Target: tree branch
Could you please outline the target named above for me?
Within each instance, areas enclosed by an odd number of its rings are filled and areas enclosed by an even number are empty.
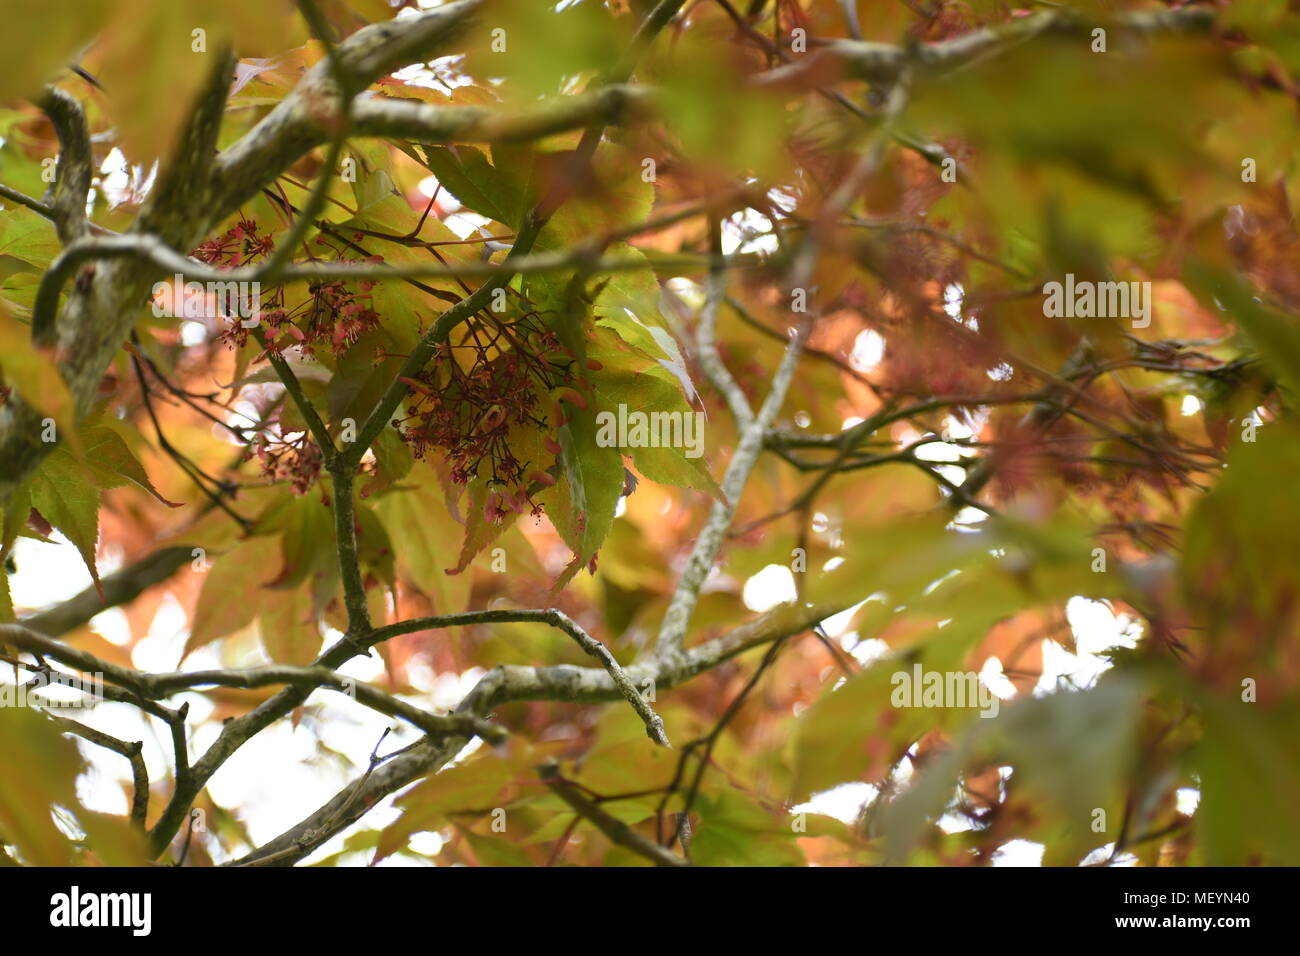
[[[0,184],[0,198],[24,207],[36,213],[53,222],[55,221],[56,215],[54,208],[42,201],[32,198],[21,192],[10,187]]]
[[[721,267],[720,224],[716,217],[711,217],[710,226],[711,251],[715,259],[706,284],[706,299],[700,314],[696,330],[696,348],[698,360],[707,380],[722,396],[741,430],[749,427],[753,419],[753,412],[745,395],[720,357],[716,339],[716,324],[721,304],[726,296],[726,271]]]
[[[51,714],[51,718],[62,730],[119,754],[130,761],[133,779],[133,797],[130,815],[131,823],[142,832],[146,823],[149,801],[149,782],[147,770],[142,754],[143,741],[126,742],[67,717]]]
[[[527,256],[517,236],[511,255],[498,264],[487,261],[407,263],[397,267],[371,263],[309,263],[284,267],[274,276],[262,265],[236,269],[216,269],[182,254],[151,235],[129,234],[79,240],[57,255],[41,278],[32,312],[33,337],[44,336],[54,322],[62,289],[81,266],[96,260],[135,260],[165,274],[180,274],[184,280],[203,282],[283,282],[320,280],[371,281],[441,277],[464,278],[485,276],[504,285],[514,274],[547,272],[580,266],[594,274],[645,269],[646,258],[595,258],[595,243],[585,243],[563,250]],[[697,255],[651,256],[651,264],[661,266],[700,267],[706,261]],[[436,323],[440,342],[452,328],[473,311],[461,313],[453,306]],[[749,254],[726,258],[721,265],[731,268],[759,263],[759,258]]]
[[[320,103],[338,103],[339,95],[336,73],[347,76],[353,89],[360,90],[398,68],[427,60],[445,44],[466,32],[484,5],[484,0],[459,0],[413,16],[365,26],[336,46],[337,57],[322,61],[309,69],[295,89],[250,131],[217,156],[214,168],[215,204],[211,221],[220,221],[252,197],[270,180],[328,137],[320,113]],[[369,111],[361,110],[359,119]]]
[[[722,484],[723,500],[715,501],[695,543],[688,561],[679,578],[672,598],[662,621],[655,650],[656,656],[670,658],[680,653],[689,623],[703,585],[722,545],[744,487],[762,449],[764,437],[784,401],[804,343],[810,331],[811,322],[806,318],[798,327],[773,378],[772,386],[758,413],[742,431],[740,440],[727,468]]]
[[[58,135],[61,147],[56,168],[54,184],[48,197],[53,220],[60,240],[65,245],[85,235],[88,230],[86,206],[93,173],[93,156],[86,120],[80,104],[69,94],[58,88],[52,87],[46,89],[38,104],[51,120]]]
[[[349,784],[324,806],[286,832],[231,865],[252,865],[266,859],[267,865],[288,866],[310,854],[332,836],[358,821],[377,801],[441,767],[459,753],[469,738],[419,741],[372,774],[359,793],[356,781]],[[633,686],[673,687],[747,650],[801,632],[849,606],[841,603],[826,605],[782,605],[741,626],[668,659],[652,658],[624,669]],[[542,667],[506,665],[494,668],[477,683],[457,708],[457,713],[486,716],[503,703],[536,700],[600,703],[619,699],[623,695],[609,673],[603,669],[565,665]]]
[[[157,236],[140,234],[99,244],[76,243],[54,263],[38,297],[41,317],[54,313],[60,288],[79,266],[100,258],[127,260],[118,268],[95,266],[111,275],[124,273],[136,281],[128,292],[112,285],[118,303],[131,302],[144,291],[144,280],[162,268],[190,276],[202,271],[174,249],[191,247],[198,237],[302,153],[320,142],[321,130],[314,104],[338,100],[336,74],[345,69],[359,87],[399,66],[427,57],[441,42],[458,33],[482,5],[480,0],[461,0],[419,16],[365,28],[335,47],[335,55],[310,70],[295,90],[252,131],[217,157],[201,191],[202,208],[178,208],[167,218],[168,232]],[[178,785],[151,834],[154,848],[161,853],[176,831],[190,803],[215,771],[242,743],[300,703],[316,684],[308,680],[288,687],[244,716],[227,722],[212,746]],[[517,260],[527,257],[533,240],[565,194],[552,194],[539,203],[519,229],[511,252],[500,266],[487,264],[488,282],[441,316],[402,366],[417,373],[451,329],[485,304],[490,293],[513,277]],[[400,378],[392,383],[363,427],[357,443],[335,458],[336,473],[351,473],[407,391]],[[583,143],[593,149],[607,116],[616,115],[630,97],[616,89],[587,99],[592,112],[553,110],[532,126],[534,132],[559,120],[596,119],[587,125]],[[142,675],[129,669],[104,667],[104,673],[141,697],[170,685],[157,682],[166,675]],[[638,34],[635,50],[639,53],[681,5],[680,0],[661,0]],[[536,268],[563,268],[567,261],[589,264],[590,253],[583,249],[531,264]],[[321,664],[346,661],[357,652],[353,634],[322,656]],[[379,767],[366,785],[370,788],[392,784],[403,768]],[[595,650],[607,669],[598,671],[621,697],[617,665]],[[326,810],[364,813],[368,802],[353,808],[354,793]],[[631,74],[633,56],[605,81],[619,86]],[[99,664],[62,647],[63,660]],[[188,229],[179,240],[178,218],[188,213]],[[210,281],[231,281],[237,277],[219,271]],[[513,129],[497,126],[499,136],[519,132],[519,120]],[[400,272],[386,270],[375,279],[400,277]],[[0,414],[9,414],[14,403],[8,403]]]
[[[225,51],[216,58],[215,67],[175,151],[131,229],[131,235],[150,239],[165,248],[187,249],[306,150],[320,142],[312,105],[328,98],[332,84],[327,63],[315,66],[298,86],[264,121],[217,157],[214,151],[233,73],[233,61]],[[58,338],[62,348],[60,368],[74,396],[76,416],[83,417],[94,401],[102,374],[129,332],[157,272],[155,263],[131,259],[97,266],[83,289],[69,297],[55,331],[58,295],[68,275],[61,275],[53,293],[53,309],[48,298],[33,316],[33,332],[42,343]],[[394,69],[429,57],[442,42],[458,34],[482,5],[482,0],[459,0],[423,14],[366,27],[338,45],[341,62],[360,87]],[[40,439],[43,415],[15,394],[0,409],[0,505],[53,447]],[[96,329],[95,336],[81,334],[88,325]]]
[[[824,75],[828,65],[838,66],[848,75],[877,84],[890,85],[910,66],[924,72],[937,73],[947,72],[986,56],[1003,52],[1023,42],[1047,35],[1087,37],[1093,28],[1100,27],[1138,36],[1161,33],[1203,32],[1210,29],[1214,21],[1213,10],[1202,7],[1185,7],[1177,10],[1134,11],[1107,18],[1098,18],[1065,8],[1037,12],[999,25],[975,30],[942,42],[905,47],[875,42],[848,40],[832,40],[814,54],[796,62],[767,71],[756,79],[756,84],[765,86],[796,82],[807,76]]]
[[[676,867],[691,866],[689,862],[644,836],[606,812],[590,799],[578,788],[560,774],[558,766],[554,761],[548,761],[537,768],[544,783],[576,813],[590,822],[613,843],[624,847],[662,867]]]
[[[428,145],[451,143],[502,143],[534,140],[598,123],[612,125],[623,124],[645,112],[654,100],[653,92],[644,89],[618,84],[587,93],[561,97],[523,111],[469,106],[436,106],[420,101],[381,95],[368,95],[358,99],[354,107],[353,132],[359,136],[407,140]]]
[[[429,714],[369,685],[322,666],[304,667],[271,665],[245,670],[214,670],[152,674],[109,663],[87,652],[74,648],[18,625],[0,624],[0,641],[24,651],[41,655],[91,674],[102,674],[107,679],[147,700],[166,698],[182,691],[204,686],[255,688],[273,684],[282,684],[309,691],[322,688],[343,692],[373,710],[408,721],[430,735],[473,732],[496,744],[504,738],[504,731],[478,718],[454,715],[442,716]],[[185,707],[177,713],[184,718]]]
[[[83,418],[98,398],[98,386],[107,367],[133,327],[152,278],[148,266],[127,262],[97,267],[69,297],[56,324],[58,289],[54,301],[55,309],[44,317],[39,327],[33,313],[33,336],[38,343],[59,341],[59,368],[73,396],[75,416]],[[162,244],[190,248],[211,225],[207,217],[210,182],[207,170],[231,79],[231,60],[220,55],[205,90],[201,93],[174,158],[161,172],[158,182],[131,230],[154,233]],[[13,395],[0,408],[0,505],[4,504],[23,479],[34,470],[55,445],[41,440],[42,414],[20,396]],[[83,237],[72,241],[73,248],[87,240]]]
[[[369,653],[358,643],[372,628],[363,580],[361,574],[357,542],[353,495],[354,473],[336,461],[332,466],[334,528],[348,625],[344,640],[357,646],[358,652]]]
[[[659,744],[668,745],[661,718],[655,713],[637,687],[604,644],[592,637],[578,624],[558,609],[493,609],[440,616],[412,619],[378,628],[371,632],[364,644],[369,647],[399,635],[419,631],[484,623],[511,623],[528,622],[545,623],[563,631],[575,640],[586,653],[598,659],[624,699],[630,704],[645,724],[648,736]]]

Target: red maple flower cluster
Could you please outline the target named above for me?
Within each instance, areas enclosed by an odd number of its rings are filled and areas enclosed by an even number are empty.
[[[205,263],[222,268],[236,268],[249,265],[268,256],[274,248],[276,242],[270,233],[260,234],[257,221],[241,217],[235,226],[216,238],[205,241],[193,250],[192,256]],[[277,288],[270,295],[262,296],[261,320],[268,325],[279,324],[272,319],[283,320],[283,289]],[[234,319],[229,327],[221,332],[219,339],[228,342],[234,348],[239,348],[246,344],[251,329]]]
[[[296,494],[303,495],[314,485],[321,471],[323,460],[320,447],[307,433],[303,432],[289,438],[264,432],[257,435],[245,454],[245,461],[257,456],[264,477],[273,480],[288,480]]]
[[[305,326],[302,347],[305,354],[312,355],[317,346],[326,345],[337,355],[341,355],[365,332],[377,326],[380,318],[372,307],[369,291],[374,284],[366,281],[358,283],[359,291],[350,290],[346,281],[334,280],[309,284],[311,299],[301,307],[298,313]],[[378,257],[373,257],[371,261],[383,261]]]
[[[565,410],[554,398],[562,398],[577,407],[587,407],[580,390],[587,381],[577,373],[575,356],[533,311],[506,317],[482,313],[467,323],[458,344],[441,343],[430,363],[414,378],[404,380],[410,389],[405,416],[392,423],[417,460],[439,448],[450,464],[450,479],[462,485],[477,477],[486,478],[489,487],[484,515],[493,522],[513,513],[540,512],[530,495],[555,480],[547,470],[553,462],[521,461],[516,452],[519,427],[550,431],[564,423]],[[374,282],[325,279],[308,283],[309,298],[293,307],[286,306],[283,286],[264,299],[260,325],[263,356],[296,348],[307,357],[324,348],[339,357],[381,322],[370,293]],[[306,493],[318,479],[322,465],[321,450],[306,432],[288,437],[268,431],[256,436],[246,457],[258,457],[265,478],[289,481],[298,494]],[[197,247],[193,256],[210,265],[233,268],[265,258],[274,248],[273,236],[260,234],[257,222],[242,217],[233,228]],[[237,348],[246,344],[250,329],[235,321],[220,337]],[[548,436],[541,445],[558,459],[560,446]],[[339,261],[383,262],[382,256]]]
[[[536,462],[518,460],[510,434],[513,427],[552,429],[561,423],[550,420],[542,396],[559,388],[582,400],[571,388],[575,358],[552,331],[546,329],[532,312],[508,324],[472,327],[461,345],[441,345],[429,365],[415,378],[403,380],[411,388],[406,417],[393,422],[416,458],[422,458],[433,448],[441,449],[451,464],[451,479],[461,485],[476,477],[485,476],[491,489],[485,511],[489,520],[497,520],[511,513],[539,510],[529,497],[531,484],[551,485],[553,478]],[[545,447],[558,454],[559,446],[548,439]]]
[[[236,225],[218,237],[203,242],[192,253],[193,257],[208,264],[229,268],[236,268],[266,257],[274,249],[274,239],[270,233],[259,234],[257,221],[241,218]]]
[[[286,308],[282,286],[264,297],[261,318],[268,352],[282,353],[285,349],[298,347],[304,355],[311,356],[323,347],[340,356],[363,334],[378,325],[379,317],[372,307],[370,291],[375,283],[368,281],[350,283],[340,280],[322,280],[308,284],[309,298],[292,308]],[[276,242],[270,233],[261,234],[256,220],[242,218],[221,236],[202,242],[193,252],[194,257],[208,264],[224,268],[246,266],[268,257]],[[246,343],[251,330],[236,321],[220,338],[238,349]],[[339,262],[382,262],[382,256],[373,256],[363,260],[340,258]]]
[[[286,349],[297,348],[304,356],[313,357],[323,348],[340,357],[362,334],[378,326],[380,315],[371,307],[370,282],[358,282],[359,289],[354,291],[343,280],[328,280],[309,284],[309,298],[292,309],[274,308],[262,312],[266,353],[282,354]],[[241,344],[239,335],[247,336],[247,330],[232,328],[228,335],[236,345]]]

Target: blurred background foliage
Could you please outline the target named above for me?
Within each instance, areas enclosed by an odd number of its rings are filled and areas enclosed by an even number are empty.
[[[355,138],[301,259],[469,263],[500,253],[534,202],[577,175],[575,194],[537,240],[541,252],[602,236],[639,267],[600,277],[564,269],[514,280],[507,315],[572,354],[586,408],[539,393],[540,426],[512,423],[504,440],[518,461],[555,481],[507,507],[485,474],[457,480],[445,440],[416,441],[417,407],[373,446],[357,496],[360,561],[376,623],[490,607],[560,607],[630,664],[648,649],[739,438],[735,421],[700,367],[694,342],[707,270],[668,257],[708,253],[715,227],[724,254],[750,257],[730,274],[716,324],[721,356],[752,405],[761,403],[796,319],[782,278],[792,250],[813,235],[812,338],[691,622],[689,645],[721,635],[782,600],[821,601],[850,609],[764,658],[752,650],[656,697],[673,741],[708,739],[708,769],[692,789],[700,753],[654,749],[627,706],[537,702],[500,707],[508,745],[473,749],[312,858],[321,863],[640,864],[538,783],[535,766],[552,757],[615,818],[651,836],[690,799],[693,862],[704,865],[982,865],[1037,846],[1044,864],[1300,864],[1299,451],[1294,405],[1300,381],[1299,13],[1291,2],[1010,4],[1001,0],[701,0],[685,3],[632,76],[651,102],[607,131],[590,169],[574,173],[579,131],[523,142],[442,145]],[[153,669],[311,662],[344,618],[330,511],[332,489],[256,338],[236,336],[224,320],[156,318],[147,307],[104,383],[93,419],[75,424],[53,357],[30,346],[27,325],[39,278],[60,248],[50,223],[7,199],[0,217],[0,374],[72,435],[5,508],[0,619],[19,620],[107,572],[178,543],[207,556],[65,639],[114,663]],[[85,105],[97,164],[90,218],[107,231],[129,229],[217,48],[232,40],[241,58],[221,133],[223,148],[251,130],[323,55],[290,3],[79,2],[70,7],[18,0],[0,39],[0,183],[36,198],[59,145],[49,121],[25,100],[52,79]],[[383,80],[372,95],[509,112],[593,90],[621,60],[647,4],[633,0],[496,0],[444,57]],[[422,331],[481,279],[432,278],[325,289],[299,282],[273,290],[279,344],[332,433],[365,417]],[[131,778],[120,758],[68,743],[54,724],[0,708],[0,838],[25,863],[139,859],[125,816]],[[540,624],[507,624],[414,633],[386,642],[366,679],[420,706],[450,707],[490,667],[585,663],[568,637]],[[366,767],[376,726],[318,694],[293,719],[297,743],[229,775],[301,760],[329,792]],[[593,441],[595,413],[618,407],[707,413],[705,458],[655,448],[622,455]],[[322,165],[308,153],[217,231],[249,262],[248,235],[282,239]],[[1045,316],[1041,287],[1065,277],[1149,284],[1152,321]],[[254,823],[282,793],[222,798],[202,796],[212,826],[193,838],[188,865],[227,861],[284,827]],[[979,671],[1002,700],[994,720],[969,707],[895,708],[891,675],[918,663],[930,671]],[[508,347],[481,348],[498,319],[486,314],[460,327],[424,382],[433,398]],[[273,692],[217,689],[196,694],[194,741]],[[925,56],[985,31],[1009,31],[1033,15],[1073,23],[932,64]],[[339,34],[407,12],[379,0],[332,0],[321,7]],[[885,75],[853,65],[888,43],[909,65]],[[1205,15],[1200,29],[1133,29],[1131,18]],[[150,753],[155,802],[170,792],[163,748]],[[345,745],[322,730],[330,721],[353,722]],[[64,68],[75,60],[103,85],[94,87]]]

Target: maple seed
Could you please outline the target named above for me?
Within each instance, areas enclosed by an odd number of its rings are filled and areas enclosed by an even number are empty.
[[[586,398],[573,388],[567,387],[561,387],[554,390],[553,394],[557,401],[562,400],[566,401],[577,408],[585,410],[589,407]]]
[[[587,359],[585,363],[587,369],[594,372],[603,370],[604,367],[602,363],[594,359]]]
[[[550,453],[558,458],[562,455],[563,450],[560,444],[548,436],[543,438],[543,447]]]
[[[506,411],[499,405],[492,405],[483,415],[478,422],[477,429],[478,433],[485,433],[494,431],[502,425],[506,421],[507,415]]]
[[[529,481],[549,487],[555,484],[556,480],[553,476],[546,472],[536,470],[529,472],[528,477]]]

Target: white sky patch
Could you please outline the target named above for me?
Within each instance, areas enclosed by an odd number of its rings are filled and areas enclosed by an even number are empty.
[[[408,842],[409,848],[416,853],[432,857],[437,855],[448,842],[439,832],[422,832],[420,833],[412,834]]]
[[[667,289],[680,299],[690,308],[697,311],[703,306],[706,296],[702,286],[687,277],[678,276],[669,278],[664,283]]]
[[[261,413],[253,402],[241,397],[224,417],[225,424],[232,428],[247,428],[254,427],[260,419]],[[213,434],[232,444],[238,444],[234,435],[214,424],[213,429]],[[242,395],[246,396],[250,395],[250,390],[245,389]]]
[[[173,755],[170,735],[160,722],[150,720],[131,704],[124,703],[104,702],[78,718],[88,725],[123,740],[141,740],[144,744],[142,754],[151,780],[163,779],[171,773]],[[130,779],[129,766],[116,755],[100,751],[92,755],[91,761],[100,765],[107,775],[114,774],[123,781]]]
[[[944,311],[955,320],[961,321],[964,290],[961,284],[951,283],[944,288]]]
[[[962,418],[955,415],[950,415],[945,418],[943,429],[943,438],[952,441],[970,440],[976,437],[978,429],[982,426],[982,422],[987,416],[987,411],[982,408],[976,411],[973,422],[969,424]]]
[[[90,622],[90,627],[110,643],[123,648],[131,641],[131,631],[126,614],[121,608],[109,608],[93,617]]]
[[[1092,866],[1107,863],[1115,849],[1115,843],[1109,843],[1092,851],[1080,862],[1080,866]],[[1108,866],[1120,868],[1136,866],[1138,861],[1136,855],[1129,853],[1119,853]]]
[[[813,530],[831,549],[838,549],[843,547],[842,527],[838,521],[832,525],[825,515],[819,515],[814,517],[812,524]]]
[[[1014,369],[1008,363],[1002,362],[994,368],[987,371],[987,377],[994,381],[1007,381],[1014,375]]]
[[[446,672],[438,675],[434,682],[429,701],[425,706],[431,706],[436,710],[450,710],[459,704],[485,674],[485,669],[474,667],[462,673]]]
[[[969,506],[964,506],[957,513],[948,527],[961,531],[971,531],[978,530],[970,527],[986,521],[988,517],[987,513],[977,508]]]
[[[826,619],[821,623],[828,636],[837,637],[844,633],[858,609],[874,598],[879,599],[880,595],[874,595],[853,606]]]
[[[1181,414],[1184,416],[1191,416],[1196,414],[1202,409],[1202,404],[1196,396],[1192,395],[1186,395],[1182,397],[1181,408]]]
[[[450,91],[459,86],[471,86],[474,80],[460,68],[465,58],[463,53],[453,53],[449,56],[441,56],[427,62],[416,62],[394,72],[393,76],[410,86],[422,86],[445,91]],[[405,7],[396,13],[396,20],[419,16],[420,10],[410,7]],[[442,3],[430,3],[430,0],[420,0],[420,8],[425,9],[441,7]]]
[[[381,755],[391,753],[415,741],[421,734],[405,723],[374,712],[350,699],[344,694],[324,691],[314,696],[304,720],[296,729],[289,721],[280,721],[248,741],[209,782],[209,791],[215,801],[227,808],[257,808],[256,814],[241,814],[255,843],[263,844],[318,809],[367,766],[370,755],[386,729],[391,729],[379,750]],[[367,815],[365,826],[380,828],[396,817],[391,795]],[[328,855],[342,848],[342,833],[314,852],[313,859]],[[317,741],[346,756],[347,760],[322,759]],[[215,732],[206,740],[195,739],[195,749],[212,744]]]
[[[1114,648],[1133,648],[1141,634],[1141,623],[1124,614],[1117,615],[1103,602],[1075,595],[1066,604],[1066,615],[1075,638],[1077,653],[1072,654],[1053,639],[1043,642],[1043,673],[1035,689],[1035,694],[1051,693],[1063,679],[1078,687],[1091,686],[1112,664],[1101,655]]]
[[[181,695],[176,699],[180,702],[186,702],[190,703],[189,719],[196,722],[204,722],[211,718],[216,710],[216,704],[205,695],[196,692]]]
[[[417,657],[410,660],[406,663],[405,670],[407,681],[413,688],[426,693],[432,690],[437,674],[427,661]]]
[[[776,252],[779,248],[779,242],[774,234],[771,220],[754,210],[746,208],[736,213],[721,223],[721,242],[724,255],[730,255],[738,253],[759,253],[768,254]]]
[[[76,797],[88,810],[125,817],[131,811],[126,791],[120,785],[121,780],[111,774],[106,767],[97,762],[91,762],[98,746],[81,738],[74,738],[82,757],[87,760],[86,770],[76,778]]]
[[[940,440],[935,440],[918,447],[915,451],[915,455],[918,459],[939,463],[948,462],[957,462],[963,460],[963,452],[961,448],[944,442]],[[959,484],[965,479],[965,469],[959,465],[951,464],[936,464],[934,470],[954,484]],[[910,442],[905,440],[900,442],[900,446]]]
[[[131,180],[130,171],[125,156],[120,149],[114,147],[105,158],[100,168],[101,180],[101,187],[110,205],[116,205],[129,197]]]
[[[845,648],[848,652],[862,667],[867,667],[891,654],[891,650],[887,642],[877,638],[868,638],[858,641],[853,646]],[[846,640],[853,632],[845,635]]]
[[[180,335],[182,344],[187,347],[198,345],[206,341],[208,332],[206,325],[197,321],[187,320],[180,323]]]
[[[1255,230],[1242,205],[1238,204],[1228,207],[1223,220],[1223,228],[1225,237],[1230,239],[1241,233],[1253,234]],[[1216,305],[1222,310],[1223,306],[1216,297],[1214,300]]]
[[[933,439],[918,447],[916,451],[916,457],[930,462],[951,462],[960,461],[963,454],[961,449],[944,441],[937,436]],[[910,442],[903,442],[899,444],[906,444]]]
[[[1176,796],[1176,806],[1179,813],[1186,815],[1192,815],[1198,807],[1200,799],[1200,793],[1198,789],[1187,787],[1177,789]]]
[[[86,690],[51,683],[33,691],[31,700],[56,702],[74,707],[80,704],[93,702],[92,686],[87,686]],[[31,667],[24,664],[18,680],[14,680],[14,670],[6,661],[0,674],[0,680],[6,684],[21,683],[35,674]],[[67,714],[77,719],[80,715],[75,709]]]
[[[996,656],[991,656],[986,661],[979,675],[982,683],[999,699],[1005,700],[1015,697],[1017,692],[1015,686],[1006,675],[1001,660]]]
[[[153,672],[164,672],[174,670],[179,663],[189,631],[189,623],[186,612],[174,595],[168,592],[163,598],[150,626],[148,634],[136,643],[132,650],[132,665],[138,669]]]
[[[793,575],[790,569],[784,565],[770,564],[746,580],[743,590],[743,600],[747,608],[758,613],[764,612],[782,603],[796,599],[796,589]]]
[[[37,609],[67,600],[93,583],[89,572],[71,544],[62,534],[56,531],[48,544],[24,536],[16,539],[12,552],[17,572],[10,576],[9,582],[12,600],[16,608]]]
[[[942,815],[937,821],[937,826],[945,833],[949,834],[974,830],[974,825],[969,818],[959,813],[949,812]]]
[[[482,747],[483,743],[482,738],[475,736],[447,763],[444,769],[449,769],[458,765],[473,754]],[[560,725],[557,729],[571,728],[571,725]]]
[[[910,783],[915,773],[913,762],[919,747],[914,743],[908,750],[893,772],[893,781],[900,786],[905,786]]]
[[[784,191],[778,188],[773,188],[768,191],[767,196],[768,200],[778,209],[783,213],[788,214],[798,206],[798,197],[792,193]]]
[[[878,366],[884,355],[885,340],[879,333],[871,329],[864,329],[855,337],[854,344],[849,359],[849,365],[858,372],[869,372]]]
[[[446,197],[449,203],[453,199],[453,195],[448,191],[444,190],[439,192],[440,181],[434,176],[430,175],[421,179],[417,185],[417,190],[426,197],[431,198],[436,194]]]
[[[482,230],[492,222],[485,217],[469,211],[452,213],[442,220],[443,224],[447,227],[461,239],[467,238],[474,234],[485,235]]]
[[[1045,848],[1043,844],[1021,839],[1017,839],[1008,842],[999,848],[992,857],[992,865],[996,867],[1037,867],[1042,865],[1042,859]]]
[[[452,54],[421,63],[414,63],[395,71],[392,75],[408,85],[429,88],[447,92],[459,87],[472,85],[474,81],[462,68],[465,59],[464,54]],[[418,11],[412,8],[405,8],[398,12],[398,18],[417,15]]]
[[[854,823],[862,806],[877,797],[878,791],[876,786],[861,782],[848,782],[814,794],[804,803],[791,808],[791,813],[813,813],[831,817],[847,824]]]
[[[243,815],[252,840],[257,844],[268,841],[314,811],[331,797],[345,781],[335,769],[315,761],[315,737],[301,725],[296,729],[287,721],[279,721],[252,738],[228,758],[220,773],[215,774],[208,783],[208,792],[217,803],[227,808],[256,807],[257,813]]]
[[[380,680],[384,676],[385,666],[381,657],[377,654],[373,656],[361,655],[352,658],[336,669],[340,673],[360,681],[373,682]],[[345,635],[336,629],[327,627],[324,645],[330,646]]]
[[[110,209],[126,202],[139,203],[145,198],[155,182],[158,167],[156,161],[152,164],[147,174],[142,166],[129,164],[120,149],[114,147],[105,158],[99,169],[99,186]],[[95,190],[88,197],[88,214],[92,209]]]

